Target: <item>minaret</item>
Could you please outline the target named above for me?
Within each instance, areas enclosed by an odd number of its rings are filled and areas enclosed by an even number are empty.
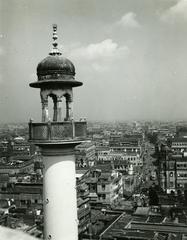
[[[38,64],[37,71],[38,81],[30,84],[31,87],[40,88],[40,92],[42,107],[42,121],[37,123],[30,121],[29,126],[29,130],[30,140],[36,145],[40,147],[43,160],[44,170],[44,192],[43,196],[44,200],[44,238],[54,240],[78,240],[78,235],[77,202],[76,195],[75,161],[74,149],[76,145],[82,142],[86,136],[86,122],[82,121],[78,122],[73,120],[73,110],[72,106],[73,100],[73,87],[77,87],[82,85],[82,83],[75,80],[75,69],[73,63],[69,60],[63,57],[58,48],[57,39],[57,25],[53,25],[53,46],[52,50],[47,57]],[[54,104],[54,111],[51,119],[48,112],[48,98],[51,97]],[[64,98],[66,102],[66,116],[62,117],[61,105]]]

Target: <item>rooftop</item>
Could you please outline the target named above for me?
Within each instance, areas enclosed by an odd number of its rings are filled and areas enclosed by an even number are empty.
[[[83,149],[88,148],[94,146],[94,143],[92,142],[84,142],[82,143],[77,146],[76,145],[76,149]]]
[[[187,142],[187,138],[185,137],[175,137],[172,141],[172,143],[183,142],[187,143],[185,142]]]
[[[101,239],[107,239],[105,240],[114,239],[129,239],[133,240],[138,239],[146,240],[159,239],[173,239],[177,240],[181,239],[182,235],[187,232],[187,225],[170,223],[170,224],[163,222],[164,218],[160,216],[131,216],[125,213],[124,213],[102,233],[101,234]],[[172,237],[173,238],[168,238],[168,237]]]

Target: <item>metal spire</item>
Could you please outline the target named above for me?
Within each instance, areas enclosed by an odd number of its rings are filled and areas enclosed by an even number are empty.
[[[57,38],[58,40],[57,29],[57,24],[53,24],[53,44],[52,42],[53,47],[50,53],[48,54],[53,56],[58,55],[60,55],[63,54],[59,51],[58,47]]]

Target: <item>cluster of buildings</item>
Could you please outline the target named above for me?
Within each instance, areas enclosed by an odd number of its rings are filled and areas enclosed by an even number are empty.
[[[176,133],[169,134],[165,129],[162,138],[158,138],[157,144],[155,144],[155,151],[146,136],[144,125],[140,128],[138,133],[129,128],[107,124],[103,127],[97,123],[99,130],[100,137],[94,131],[95,127],[89,126],[87,141],[80,144],[76,147],[75,153],[78,229],[79,239],[160,239],[185,239],[187,228],[186,212],[187,190],[187,166],[186,162],[187,158],[186,138],[187,128],[183,127],[177,127]],[[39,238],[43,238],[44,219],[43,206],[43,170],[42,157],[39,150],[29,143],[26,136],[19,135],[9,139],[2,138],[0,144],[0,224],[9,227],[19,229],[29,234]],[[155,206],[150,203],[149,189],[143,191],[147,183],[151,182],[150,178],[145,181],[145,176],[146,162],[149,157],[148,149],[154,156],[156,167],[157,179],[153,181],[156,185],[159,203]],[[59,185],[59,191],[63,191]]]
[[[139,186],[141,182],[136,180],[140,176],[143,165],[143,149],[142,145],[143,141],[140,133],[137,138],[134,133],[118,137],[118,131],[115,136],[108,126],[108,137],[106,146],[102,146],[100,142],[94,139],[94,130],[88,140],[78,145],[75,150],[76,164],[76,178],[77,200],[77,206],[79,233],[80,238],[86,234],[90,236],[98,229],[97,225],[101,220],[94,217],[96,212],[105,209],[115,211],[116,208],[120,208],[122,199],[125,197],[133,194],[135,187]],[[14,228],[18,228],[38,237],[43,237],[43,170],[42,157],[39,150],[29,143],[26,136],[18,136],[7,139],[2,139],[0,143],[0,152],[1,156],[0,161],[0,200],[0,206],[2,215],[0,224]],[[102,230],[104,227],[103,222],[105,218],[105,214],[102,217]],[[102,154],[105,157],[101,158]],[[58,190],[63,192],[63,189]]]

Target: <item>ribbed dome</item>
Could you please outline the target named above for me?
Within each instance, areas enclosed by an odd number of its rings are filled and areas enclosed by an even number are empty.
[[[38,64],[37,69],[38,81],[42,80],[42,77],[48,75],[56,75],[61,74],[74,76],[75,74],[75,68],[72,62],[69,60],[65,58],[60,55],[49,55]]]

